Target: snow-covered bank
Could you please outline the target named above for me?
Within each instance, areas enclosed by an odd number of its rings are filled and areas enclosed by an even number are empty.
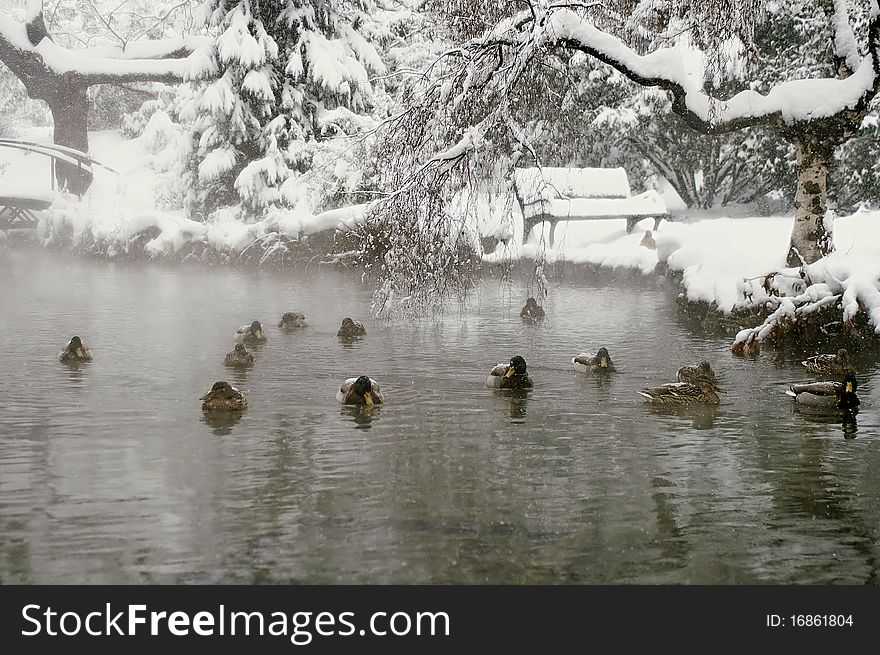
[[[276,212],[257,222],[247,223],[220,212],[204,223],[186,218],[183,211],[163,208],[157,199],[163,197],[165,180],[156,170],[161,151],[154,146],[155,132],[146,129],[142,137],[128,140],[111,131],[90,133],[91,156],[108,167],[95,167],[95,177],[88,192],[81,200],[71,195],[50,191],[51,179],[50,159],[36,154],[12,150],[0,150],[0,160],[6,164],[0,175],[0,195],[24,195],[54,199],[51,208],[41,213],[35,236],[41,245],[59,247],[110,257],[139,254],[154,258],[189,258],[196,254],[218,254],[235,259],[257,244],[263,244],[263,254],[279,246],[284,248],[322,230],[349,227],[363,218],[364,206],[359,205],[320,213],[313,212],[303,204],[292,210]],[[51,134],[49,129],[28,134],[28,138],[51,143]]]
[[[847,326],[860,311],[880,335],[880,212],[864,210],[836,218],[831,225],[836,251],[802,270],[784,267],[793,216],[746,216],[662,221],[653,235],[654,248],[642,244],[645,233],[653,227],[653,219],[645,219],[628,235],[624,218],[558,223],[553,247],[549,244],[550,224],[536,225],[522,244],[522,220],[517,212],[509,213],[510,202],[498,200],[471,208],[466,225],[474,235],[504,239],[481,256],[486,264],[518,261],[550,264],[563,261],[606,269],[627,269],[651,276],[658,270],[671,270],[681,282],[686,300],[706,304],[722,314],[759,308],[771,317],[752,331],[743,330],[738,339],[766,339],[778,325],[831,305],[838,309],[840,325]],[[96,167],[93,185],[82,200],[55,192],[53,206],[42,213],[35,235],[41,245],[109,257],[141,256],[146,258],[259,263],[286,262],[302,254],[314,255],[307,243],[309,236],[325,230],[348,229],[365,217],[364,204],[315,214],[305,202],[290,210],[277,211],[258,222],[246,223],[220,211],[204,222],[188,219],[183,212],[160,208],[163,177],[157,173],[156,134],[146,129],[143,136],[129,141],[110,131],[91,134],[92,156],[115,170]],[[0,174],[0,193],[47,194],[50,183],[48,158],[0,149],[0,156],[7,164]],[[48,131],[28,137],[50,141]],[[489,241],[475,239],[476,248]]]
[[[791,320],[828,304],[841,303],[842,322],[850,321],[861,310],[865,311],[875,332],[880,331],[880,211],[861,210],[851,215],[836,217],[831,224],[836,251],[827,257],[807,267],[790,269],[784,264],[794,216],[715,218],[680,222],[664,220],[653,234],[656,250],[640,245],[646,232],[653,227],[653,219],[645,219],[628,235],[625,219],[617,219],[558,223],[554,247],[549,246],[549,223],[536,226],[522,245],[517,235],[521,234],[521,221],[515,213],[507,233],[511,237],[483,257],[486,262],[493,263],[523,259],[548,263],[563,262],[586,264],[606,268],[628,268],[653,275],[659,262],[679,276],[686,300],[712,306],[722,314],[761,306]],[[756,338],[763,340],[769,335],[776,321],[757,327]],[[753,334],[744,330],[739,339],[746,339]]]

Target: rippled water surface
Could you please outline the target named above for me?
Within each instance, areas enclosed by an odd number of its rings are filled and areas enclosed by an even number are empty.
[[[796,411],[784,391],[788,382],[810,379],[801,366],[766,353],[751,361],[731,357],[728,340],[693,334],[678,321],[668,294],[657,289],[561,284],[552,289],[543,326],[524,325],[517,314],[528,289],[520,284],[484,281],[462,314],[454,310],[440,320],[386,324],[369,320],[370,289],[342,274],[272,275],[190,267],[105,263],[40,251],[0,252],[0,583],[305,582],[404,583],[877,583],[880,528],[880,449],[877,436],[880,368],[875,361],[859,361],[861,406],[856,433],[846,435],[839,417]],[[725,392],[717,409],[657,412],[641,401],[636,389],[672,380],[678,366],[703,358],[713,362]],[[237,326],[261,319],[269,337],[251,370],[237,375],[221,365]],[[228,379],[247,393],[251,407],[236,421],[205,419],[198,398],[218,379]],[[365,372],[380,381],[388,403],[369,414],[340,408],[333,397],[342,379]],[[526,357],[537,387],[524,397],[485,388],[490,366],[517,353]],[[607,380],[574,372],[569,361],[573,353],[608,346],[620,372]],[[83,337],[96,359],[78,369],[59,364],[56,353],[74,333]],[[342,344],[334,335],[344,315],[364,321],[369,334],[356,344]],[[283,311],[303,310],[312,325],[291,335],[274,328]]]

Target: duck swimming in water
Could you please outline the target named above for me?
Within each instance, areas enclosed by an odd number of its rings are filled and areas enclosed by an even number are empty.
[[[534,297],[529,297],[526,302],[520,313],[520,316],[525,319],[536,321],[543,319],[545,316],[545,310],[539,305]]]
[[[533,382],[527,371],[527,366],[526,362],[522,356],[517,355],[511,358],[509,364],[500,364],[494,367],[487,378],[487,387],[503,389],[533,389]]]
[[[678,382],[685,382],[692,383],[699,378],[704,378],[717,385],[717,378],[709,362],[704,360],[697,364],[686,365],[678,369],[677,374],[677,378]]]
[[[356,378],[352,377],[344,381],[336,395],[337,401],[344,405],[363,405],[370,406],[383,403],[384,399],[380,391],[378,383],[368,376],[363,375]]]
[[[243,343],[236,343],[232,352],[227,353],[224,360],[224,365],[229,367],[244,368],[252,366],[255,360],[254,355],[248,351]]]
[[[80,336],[73,336],[68,343],[64,346],[59,355],[59,360],[63,363],[75,363],[92,361],[92,357],[90,351],[82,342]]]
[[[241,342],[247,345],[259,345],[265,343],[267,339],[263,332],[263,330],[260,322],[256,320],[249,325],[240,326],[236,333],[236,339]]]
[[[340,329],[336,332],[338,337],[349,339],[358,338],[366,334],[366,330],[363,324],[348,317],[343,319]]]
[[[307,326],[306,318],[304,314],[300,312],[287,312],[283,314],[280,322],[278,323],[278,327],[288,331],[293,329]]]
[[[248,402],[245,396],[236,388],[225,381],[219,381],[214,383],[211,390],[199,399],[202,400],[202,410],[207,412],[212,411],[240,411],[247,408]]]
[[[824,376],[837,375],[844,375],[846,371],[853,368],[848,353],[845,349],[841,349],[835,354],[821,354],[810,357],[800,363],[810,372],[816,375]]]
[[[669,383],[657,387],[640,390],[637,393],[653,403],[661,405],[683,405],[694,404],[717,405],[721,402],[718,395],[719,389],[712,381],[705,378],[696,378],[690,382],[683,382]]]
[[[786,394],[793,397],[798,404],[814,407],[838,408],[845,410],[852,410],[859,405],[860,401],[856,394],[858,384],[854,373],[849,369],[844,375],[842,382],[834,381],[819,382],[804,384],[792,384]]]
[[[603,372],[616,372],[616,369],[611,359],[608,351],[605,347],[601,347],[595,355],[584,352],[578,354],[571,360],[577,371],[582,372],[600,373]]]

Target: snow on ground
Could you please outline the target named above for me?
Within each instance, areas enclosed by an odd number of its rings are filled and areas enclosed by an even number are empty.
[[[550,263],[559,261],[635,269],[649,276],[660,262],[681,273],[686,294],[691,300],[713,302],[724,312],[742,302],[746,290],[759,302],[767,296],[763,286],[766,274],[781,270],[780,278],[796,279],[799,271],[784,268],[793,216],[664,219],[653,235],[657,250],[640,246],[645,231],[653,229],[653,218],[644,219],[627,235],[625,218],[558,222],[554,246],[549,245],[549,223],[537,224],[522,244],[522,218],[514,201],[496,196],[490,203],[486,197],[471,205],[470,227],[480,235],[504,240],[483,254],[484,262],[495,263],[523,259]],[[94,184],[82,201],[55,192],[53,208],[43,213],[36,235],[46,245],[57,243],[60,235],[75,245],[80,239],[104,244],[109,256],[126,252],[130,237],[150,227],[154,236],[144,247],[155,256],[172,255],[193,242],[202,242],[219,251],[239,253],[259,239],[273,233],[297,238],[326,229],[344,229],[363,219],[365,206],[348,207],[315,214],[302,205],[293,210],[278,210],[257,223],[245,223],[221,212],[206,223],[186,219],[182,211],[165,211],[156,206],[155,191],[160,179],[151,167],[154,157],[151,146],[140,139],[127,141],[114,132],[97,132],[90,134],[91,156],[117,171],[96,167]],[[808,268],[813,285],[805,291],[818,298],[839,295],[849,316],[862,304],[867,307],[875,326],[880,326],[880,212],[866,210],[834,219],[833,228],[836,252]],[[50,171],[47,157],[0,148],[0,195],[15,193],[44,197],[49,191]],[[27,135],[29,139],[51,142],[49,129]]]
[[[256,223],[246,223],[228,217],[221,212],[209,222],[197,222],[186,217],[183,211],[162,209],[156,205],[157,192],[164,183],[153,167],[156,157],[153,146],[147,139],[156,137],[148,129],[137,139],[127,140],[114,131],[90,132],[90,156],[108,167],[95,166],[93,183],[83,199],[51,191],[51,170],[49,157],[0,147],[0,195],[22,195],[54,199],[52,207],[41,215],[36,236],[46,245],[56,243],[59,234],[74,243],[86,239],[105,244],[109,255],[126,252],[128,241],[139,232],[151,228],[158,232],[157,236],[145,244],[147,251],[157,256],[172,255],[194,241],[202,241],[219,251],[240,252],[257,239],[273,233],[298,239],[324,229],[350,227],[363,217],[363,205],[316,214],[301,205],[292,211],[276,212]],[[22,138],[51,144],[51,128],[32,131]]]

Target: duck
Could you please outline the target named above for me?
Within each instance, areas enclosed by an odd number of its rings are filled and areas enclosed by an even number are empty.
[[[248,405],[247,398],[236,388],[225,381],[217,381],[213,385],[210,391],[199,399],[202,400],[202,410],[206,412],[213,411],[240,411],[246,409]]]
[[[349,317],[347,317],[342,320],[342,324],[337,333],[337,337],[348,338],[357,338],[366,335],[366,330],[362,323],[355,321]]]
[[[844,373],[843,382],[835,381],[828,381],[803,384],[792,384],[786,394],[794,398],[796,404],[816,407],[837,408],[845,410],[853,410],[861,403],[856,394],[858,383],[853,371],[849,370]]]
[[[582,372],[600,373],[601,372],[616,372],[616,369],[611,359],[608,351],[605,347],[601,347],[594,356],[585,352],[580,353],[571,360],[577,371]]]
[[[533,388],[533,382],[527,371],[527,364],[523,357],[519,355],[514,355],[508,364],[499,364],[494,367],[487,378],[487,387],[503,389],[515,389],[520,390]]]
[[[637,393],[653,403],[663,405],[683,405],[692,404],[717,405],[721,402],[718,394],[720,390],[710,379],[699,377],[690,382],[679,382],[669,383],[656,387],[644,389]]]
[[[372,406],[376,404],[381,404],[385,401],[380,389],[379,384],[369,376],[361,375],[362,376],[348,378],[342,384],[336,395],[337,401],[344,405],[359,405]]]
[[[800,363],[810,372],[816,375],[843,375],[849,370],[853,368],[848,353],[846,349],[840,348],[836,354],[821,354],[810,357]]]
[[[306,318],[304,314],[300,312],[287,312],[283,314],[280,322],[278,323],[278,327],[286,330],[290,330],[295,328],[306,327],[307,325]]]
[[[255,360],[253,354],[248,351],[243,343],[236,343],[232,352],[227,353],[224,360],[224,365],[230,367],[243,368],[248,367],[253,365]]]
[[[265,343],[267,339],[263,332],[261,324],[257,319],[249,325],[241,326],[236,332],[236,339],[241,342],[247,345],[257,345]]]
[[[534,297],[528,297],[526,303],[520,312],[520,316],[525,319],[536,321],[543,319],[545,315],[545,310],[539,305]]]
[[[653,237],[651,230],[647,230],[644,234],[640,243],[640,246],[647,248],[651,250],[656,250],[656,243]]]
[[[698,363],[687,365],[678,369],[677,374],[677,378],[678,382],[687,382],[691,383],[700,378],[704,378],[717,385],[717,378],[709,362],[704,360]]]
[[[92,361],[92,356],[89,349],[83,344],[79,336],[73,336],[68,343],[64,346],[59,355],[59,360],[63,363],[72,363]]]

